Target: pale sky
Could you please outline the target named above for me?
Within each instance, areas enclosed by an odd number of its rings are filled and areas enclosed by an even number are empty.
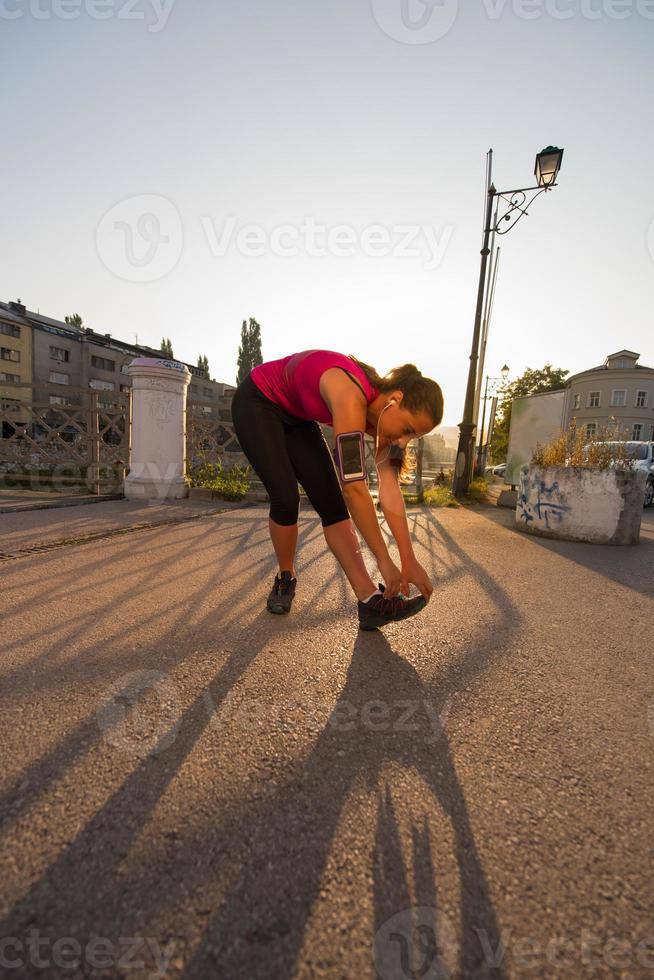
[[[461,420],[477,286],[486,151],[492,145],[497,189],[531,186],[535,153],[550,143],[566,149],[558,187],[538,199],[528,215],[504,239],[486,368],[493,376],[506,360],[513,376],[549,361],[574,372],[601,363],[607,354],[625,347],[641,353],[641,363],[654,364],[654,204],[651,191],[654,0],[486,0],[458,5],[452,0],[339,0],[323,3],[295,0],[140,0],[135,6],[125,0],[0,0],[0,41],[5,90],[0,116],[4,145],[0,297],[57,318],[76,311],[97,331],[158,347],[162,335],[170,335],[176,357],[193,362],[204,352],[216,379],[234,383],[241,321],[253,315],[261,323],[264,360],[318,346],[355,354],[383,371],[410,361],[444,387],[446,426]]]

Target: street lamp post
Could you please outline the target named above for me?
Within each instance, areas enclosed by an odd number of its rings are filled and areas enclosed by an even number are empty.
[[[492,148],[487,154],[486,205],[476,308],[463,419],[459,425],[460,433],[453,484],[453,491],[456,496],[462,496],[467,492],[473,473],[476,424],[474,418],[474,411],[482,315],[487,284],[487,270],[491,234],[505,234],[520,220],[536,197],[556,186],[556,178],[560,169],[563,150],[556,147],[548,146],[536,156],[535,166],[536,186],[498,192],[492,182]],[[500,199],[508,206],[502,215],[498,214]],[[493,208],[496,198],[498,206],[493,219]],[[535,192],[527,203],[527,193]]]
[[[477,454],[477,472],[481,474],[485,464],[484,441],[485,421],[489,381],[492,383],[491,394],[493,394],[493,390],[497,390],[497,385],[506,381],[509,373],[509,367],[505,364],[501,369],[501,378],[490,378],[486,374],[485,386],[484,391],[482,417]],[[488,440],[485,441],[487,447]]]

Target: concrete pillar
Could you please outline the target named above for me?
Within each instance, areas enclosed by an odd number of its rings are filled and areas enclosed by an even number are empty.
[[[128,372],[132,380],[132,420],[130,462],[130,472],[125,481],[125,497],[132,499],[174,499],[188,496],[188,485],[185,475],[186,449],[186,396],[191,375],[185,365],[172,360],[141,357],[130,362]]]

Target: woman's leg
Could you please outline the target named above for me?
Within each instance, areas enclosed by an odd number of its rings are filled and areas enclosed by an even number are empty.
[[[269,530],[274,549],[278,560],[280,573],[285,570],[289,570],[294,578],[296,573],[294,562],[297,547],[298,533],[298,524],[286,526],[278,524],[269,516]]]
[[[237,389],[232,399],[232,418],[235,432],[242,450],[265,487],[270,499],[269,532],[279,565],[280,573],[286,569],[296,576],[294,563],[298,534],[299,495],[295,473],[287,452],[285,427],[278,408],[262,395],[248,376]]]
[[[323,532],[328,545],[343,569],[358,600],[363,600],[369,597],[377,588],[370,577],[360,550],[360,546],[352,520],[348,519],[327,526],[323,525]]]
[[[356,532],[345,503],[332,458],[319,425],[313,421],[296,427],[287,433],[287,448],[297,477],[312,504],[320,516],[326,541],[344,571],[357,598],[362,601],[377,589],[366,568]]]

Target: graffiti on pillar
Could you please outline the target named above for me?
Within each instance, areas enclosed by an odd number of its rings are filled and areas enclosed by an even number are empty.
[[[543,523],[547,529],[562,522],[564,515],[572,509],[562,501],[560,488],[558,482],[554,482],[549,486],[541,479],[523,471],[521,475],[520,488],[517,504],[517,517],[527,525],[536,520]]]
[[[157,426],[161,429],[171,421],[174,413],[174,405],[175,399],[162,393],[157,395],[152,395],[149,401],[149,414]]]

